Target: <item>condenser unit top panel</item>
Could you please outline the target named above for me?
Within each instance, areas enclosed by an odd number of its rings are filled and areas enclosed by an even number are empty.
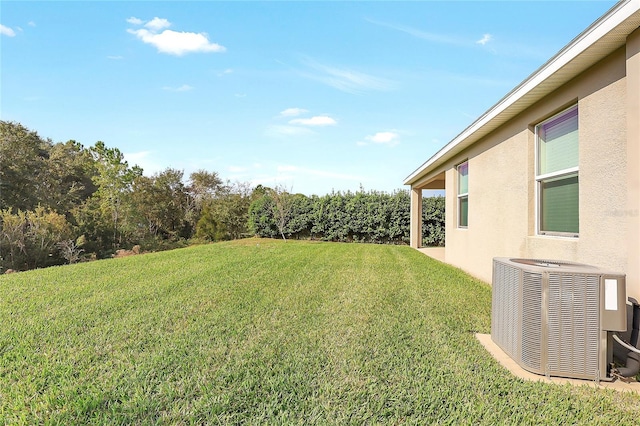
[[[512,258],[496,258],[493,260],[500,262],[516,267],[522,270],[541,273],[545,272],[554,273],[562,273],[595,274],[603,275],[608,273],[618,275],[614,272],[609,272],[595,266],[572,262],[559,260],[534,259]]]

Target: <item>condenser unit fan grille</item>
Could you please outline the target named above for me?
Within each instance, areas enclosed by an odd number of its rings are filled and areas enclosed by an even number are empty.
[[[563,275],[549,274],[548,336],[548,354],[549,374],[594,375],[598,372],[599,317],[599,280],[597,276],[572,275]]]

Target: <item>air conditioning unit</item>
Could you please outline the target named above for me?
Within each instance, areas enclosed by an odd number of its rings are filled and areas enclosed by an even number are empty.
[[[626,288],[625,275],[603,270],[593,266],[560,261],[508,258],[493,258],[492,299],[492,340],[525,370],[542,375],[595,380],[612,380],[609,367],[613,359],[612,331],[627,331]]]

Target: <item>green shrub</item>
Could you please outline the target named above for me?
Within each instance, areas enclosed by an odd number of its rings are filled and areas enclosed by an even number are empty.
[[[423,198],[423,225],[422,229],[423,233],[423,246],[445,246],[445,198],[441,196]]]
[[[302,239],[310,238],[324,241],[409,244],[410,220],[410,199],[408,191],[397,191],[391,194],[377,191],[367,191],[361,190],[357,192],[334,192],[320,197],[316,196],[308,197],[301,194],[291,195],[292,201],[288,219],[284,228],[284,233],[287,238]],[[423,246],[443,246],[445,237],[444,220],[444,197],[432,197],[423,199]],[[262,196],[254,200],[249,209],[249,226],[254,235],[266,238],[278,238],[279,234],[273,211],[274,200],[268,190]]]

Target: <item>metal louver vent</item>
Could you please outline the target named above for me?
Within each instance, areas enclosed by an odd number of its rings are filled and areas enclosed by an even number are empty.
[[[591,276],[553,273],[549,275],[547,316],[548,320],[548,375],[564,375],[568,374],[574,377],[595,377],[598,372],[597,356],[589,356],[589,354],[598,355],[599,331],[599,311],[598,300],[599,280],[598,276]]]
[[[542,367],[541,362],[542,324],[542,275],[538,273],[534,273],[527,271],[523,271],[523,285],[522,289],[523,295],[523,317],[522,362],[530,368],[538,370]]]
[[[513,358],[520,358],[520,348],[517,343],[521,338],[521,327],[515,326],[516,322],[520,322],[521,315],[521,306],[519,302],[518,286],[512,285],[521,279],[521,273],[519,269],[505,264],[494,265],[494,275],[499,276],[497,281],[501,291],[494,291],[492,296],[493,300],[493,305],[499,305],[505,307],[495,314],[492,320],[492,335],[501,336],[503,344],[501,346],[506,353]]]
[[[606,379],[608,363],[607,356],[607,330],[626,331],[626,310],[622,308],[615,312],[604,307],[604,299],[615,293],[617,306],[625,304],[626,296],[624,275],[605,272],[593,266],[547,260],[495,258],[493,263],[492,340],[522,367],[534,373],[556,376],[600,380]],[[614,290],[605,290],[605,281],[608,289],[611,282],[618,286]]]

